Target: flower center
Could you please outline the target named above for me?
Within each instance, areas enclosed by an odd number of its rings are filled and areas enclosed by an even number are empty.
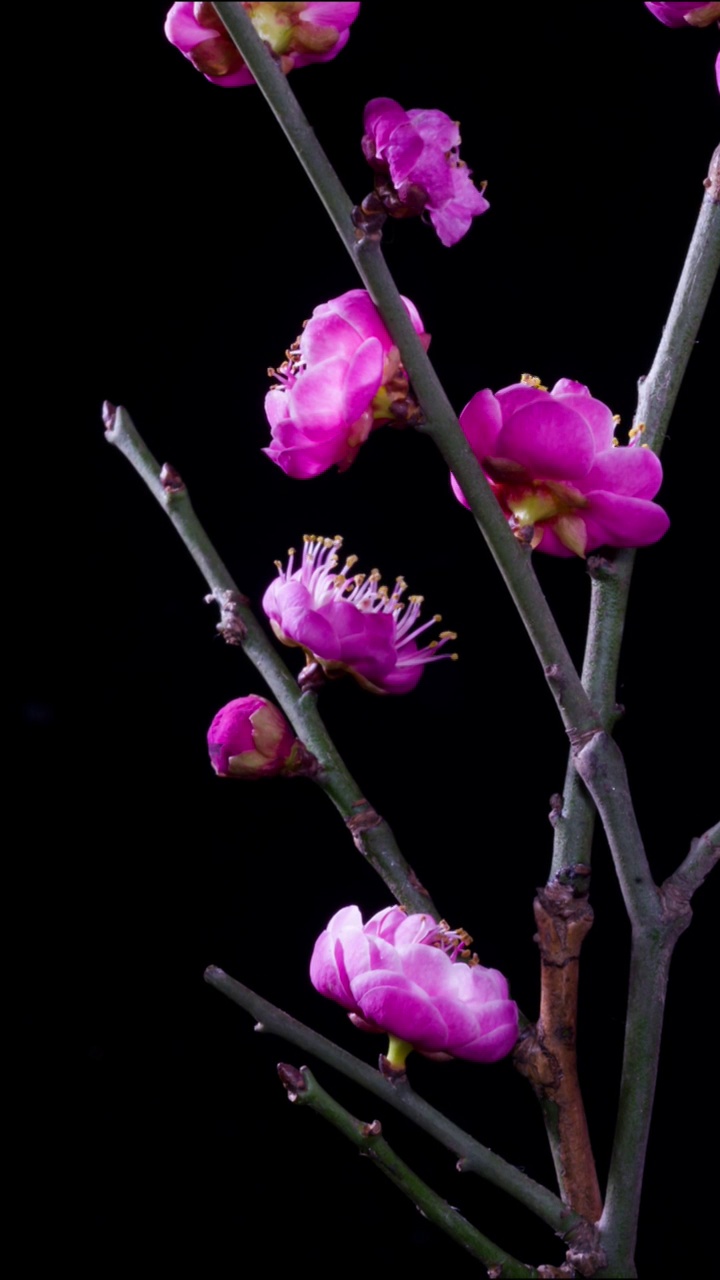
[[[474,938],[462,928],[451,929],[446,920],[441,920],[439,924],[432,929],[422,941],[445,952],[453,963],[459,960],[475,965],[479,963],[478,957],[469,950]]]

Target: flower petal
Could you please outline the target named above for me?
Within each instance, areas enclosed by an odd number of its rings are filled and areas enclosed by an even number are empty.
[[[292,421],[301,430],[320,427],[332,431],[348,425],[343,417],[342,389],[347,372],[347,362],[340,357],[334,357],[308,369],[298,379],[292,390]]]
[[[382,345],[376,337],[370,337],[357,348],[346,373],[342,391],[343,419],[352,425],[368,408],[380,386],[383,376],[384,354]]]
[[[596,491],[587,494],[588,508],[582,513],[588,528],[588,551],[603,545],[622,547],[639,547],[653,544],[667,532],[670,522],[666,512],[657,503],[638,498],[617,494]]]
[[[572,480],[586,475],[592,465],[595,450],[592,433],[583,417],[560,401],[546,393],[539,398],[518,409],[504,420],[496,445],[498,455],[519,463],[538,479]]]
[[[618,446],[607,450],[597,455],[593,466],[583,481],[582,488],[587,491],[604,490],[613,493],[647,499],[653,499],[662,484],[663,475],[661,461],[650,449],[639,447]]]

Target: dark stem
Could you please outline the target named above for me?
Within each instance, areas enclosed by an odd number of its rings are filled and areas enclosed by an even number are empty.
[[[593,1223],[600,1218],[602,1203],[578,1077],[576,1043],[579,961],[582,943],[592,925],[593,913],[586,896],[571,885],[553,882],[538,892],[534,907],[538,930],[536,937],[541,953],[541,1006],[537,1024],[522,1036],[515,1053],[516,1066],[529,1080],[538,1096],[543,1102],[562,1197],[570,1207]]]
[[[300,692],[297,682],[272,645],[197,518],[182,480],[171,467],[161,468],[138,433],[126,410],[106,404],[103,410],[107,440],[118,448],[126,457],[170,519],[203,576],[213,599],[220,608],[221,618],[218,629],[230,643],[240,645],[272,691],[307,750],[318,760],[319,770],[312,777],[333,802],[348,825],[356,845],[402,906],[411,912],[425,912],[440,918],[429,896],[400,851],[389,825],[373,811],[345,766],[320,718],[314,695]]]
[[[458,1157],[458,1170],[474,1172],[507,1192],[552,1227],[557,1234],[570,1241],[577,1235],[592,1230],[591,1225],[563,1204],[557,1196],[478,1142],[415,1093],[409,1085],[392,1083],[377,1071],[265,1000],[214,966],[210,966],[205,972],[206,981],[253,1016],[259,1025],[257,1029],[278,1035],[331,1066],[406,1116]]]
[[[425,1217],[436,1225],[472,1256],[488,1267],[498,1268],[497,1274],[508,1280],[529,1280],[540,1273],[511,1256],[480,1232],[432,1189],[403,1161],[396,1155],[383,1136],[380,1121],[365,1123],[356,1119],[321,1087],[306,1066],[299,1069],[279,1063],[278,1072],[291,1102],[307,1106],[328,1121],[356,1146],[361,1154],[369,1159],[415,1206]]]
[[[634,1257],[643,1173],[656,1081],[669,967],[675,944],[691,920],[690,900],[720,857],[720,822],[692,842],[689,853],[675,872],[664,883],[658,893],[658,914],[655,923],[646,928],[634,927],[620,1097],[604,1211],[600,1223],[602,1240],[610,1260],[610,1266],[600,1273],[605,1277],[635,1277]]]

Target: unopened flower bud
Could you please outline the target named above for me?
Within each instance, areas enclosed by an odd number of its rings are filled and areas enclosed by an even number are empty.
[[[294,773],[303,753],[301,744],[297,741],[289,724],[278,708],[260,696],[250,695],[230,701],[214,717],[207,736],[210,760],[218,776],[251,779]]]

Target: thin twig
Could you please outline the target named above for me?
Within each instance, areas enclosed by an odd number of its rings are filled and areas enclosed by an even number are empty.
[[[474,1139],[415,1093],[408,1084],[392,1083],[377,1071],[265,1000],[214,966],[205,970],[205,980],[256,1019],[260,1030],[278,1035],[331,1066],[406,1116],[458,1157],[458,1169],[463,1172],[474,1172],[507,1192],[552,1227],[557,1234],[572,1242],[577,1233],[584,1239],[591,1225],[563,1204],[557,1196]]]
[[[659,455],[720,263],[720,146],[712,156],[698,217],[662,336],[649,374],[638,382],[638,401],[632,424],[644,427],[643,441]],[[606,730],[611,730],[617,714],[616,704],[617,674],[629,593],[636,555],[634,548],[610,552],[606,559],[592,556],[588,565],[592,578],[590,619],[581,681]],[[572,751],[569,757],[563,794],[563,805],[556,822],[551,878],[566,865],[590,862],[596,809],[575,769]]]
[[[497,1268],[496,1274],[507,1280],[530,1280],[539,1276],[538,1271],[514,1258],[480,1232],[452,1206],[428,1186],[392,1149],[382,1135],[382,1128],[379,1121],[364,1123],[353,1116],[321,1087],[307,1067],[297,1068],[284,1063],[278,1065],[278,1073],[291,1102],[307,1106],[330,1123],[355,1145],[415,1206],[427,1219],[436,1225],[472,1256],[488,1267]]]
[[[372,821],[365,821],[370,806],[342,761],[318,713],[315,695],[299,691],[297,682],[268,639],[195,514],[186,487],[172,467],[161,468],[141,438],[126,410],[106,404],[103,410],[107,440],[123,453],[170,519],[201,572],[221,614],[218,629],[230,643],[240,645],[272,691],[307,750],[316,758],[320,767],[312,777],[331,799],[349,826],[354,842],[397,899],[407,910],[439,916],[426,890],[402,855],[388,824],[374,813]]]

